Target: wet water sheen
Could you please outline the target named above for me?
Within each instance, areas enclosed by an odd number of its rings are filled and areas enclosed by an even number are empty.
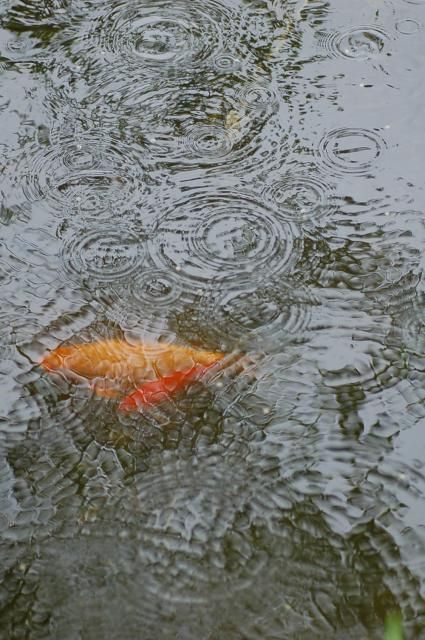
[[[381,640],[387,616],[401,612],[407,639],[425,639],[425,270],[424,116],[425,2],[421,0],[109,0],[0,0],[0,394],[0,639],[123,640]],[[116,403],[40,369],[39,358],[59,345],[107,339],[160,341],[233,354],[219,372],[162,403],[124,414]]]

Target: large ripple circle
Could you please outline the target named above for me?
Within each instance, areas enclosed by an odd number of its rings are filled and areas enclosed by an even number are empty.
[[[119,2],[96,22],[89,36],[103,50],[151,68],[174,68],[180,70],[197,65],[222,49],[224,34],[233,26],[232,12],[213,0],[193,0],[189,3],[179,0],[158,0],[154,3],[143,0],[137,3]]]
[[[186,461],[174,459],[164,460],[162,471],[144,475],[138,498],[140,506],[137,511],[140,518],[139,557],[143,567],[148,590],[168,600],[201,603],[226,597],[228,593],[249,586],[267,561],[267,555],[256,543],[255,533],[246,524],[246,511],[251,489],[247,490],[250,483],[246,468],[237,468],[213,456],[201,463],[195,459]]]
[[[85,279],[112,283],[123,280],[140,268],[144,252],[143,244],[136,235],[114,227],[102,227],[92,231],[83,230],[65,243],[62,254],[65,271],[71,275],[77,275]]]
[[[121,203],[127,203],[142,187],[142,172],[139,165],[136,165],[128,147],[112,137],[107,140],[97,131],[78,135],[58,135],[54,145],[39,147],[31,156],[23,183],[24,196],[31,202],[45,198],[55,210],[62,209],[79,212],[86,217],[110,216],[110,211]]]
[[[295,256],[295,228],[290,222],[283,220],[264,204],[246,195],[230,194],[208,195],[199,194],[179,203],[159,220],[153,234],[149,247],[152,258],[159,268],[166,267],[183,278],[193,281],[204,282],[216,279],[239,279],[249,274],[263,277],[268,274],[279,273],[289,270],[293,264]]]
[[[219,286],[213,296],[205,297],[202,308],[205,318],[212,326],[212,334],[224,345],[229,341],[233,344],[248,344],[251,350],[258,343],[269,352],[279,348],[287,341],[302,339],[308,330],[310,322],[311,309],[315,302],[312,296],[303,288],[292,286],[279,277],[274,280],[269,278],[264,282],[253,288],[251,284],[251,277],[247,283],[236,282],[234,286],[227,286],[223,292]]]

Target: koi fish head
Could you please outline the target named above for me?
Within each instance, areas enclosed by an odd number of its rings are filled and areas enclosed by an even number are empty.
[[[56,371],[60,369],[68,369],[73,355],[75,354],[75,347],[70,346],[66,347],[60,347],[49,352],[41,359],[40,364],[46,371]]]

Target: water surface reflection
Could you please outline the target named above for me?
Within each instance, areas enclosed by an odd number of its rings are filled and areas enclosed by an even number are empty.
[[[408,638],[423,638],[425,558],[423,252],[425,247],[421,70],[425,5],[421,1],[341,2],[266,0],[51,1],[13,0],[0,3],[0,109],[2,117],[0,179],[0,372],[2,387],[0,414],[0,636],[6,638],[136,638],[223,639],[382,638],[386,616],[400,610]],[[118,399],[40,368],[40,360],[56,347],[109,340],[177,345],[227,354],[221,368],[169,393],[166,402],[140,403],[137,411],[121,412]],[[122,368],[123,388],[135,381]]]

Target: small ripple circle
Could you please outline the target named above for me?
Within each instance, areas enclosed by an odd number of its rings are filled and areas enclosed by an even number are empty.
[[[293,219],[299,222],[312,221],[332,212],[334,208],[332,200],[332,192],[329,186],[318,176],[300,174],[290,174],[284,175],[268,184],[263,191],[265,199],[272,202],[278,207],[281,214],[289,219]]]
[[[202,158],[203,162],[209,159],[215,160],[226,156],[231,153],[233,146],[233,140],[231,134],[223,126],[213,125],[205,125],[203,126],[193,126],[186,130],[185,143],[186,149],[189,155]]]
[[[143,20],[139,20],[135,26],[134,39],[134,49],[143,59],[150,60],[165,61],[176,57],[179,53],[186,45],[191,46],[191,39],[190,25],[180,20],[169,20],[157,18],[148,18]]]
[[[384,29],[373,26],[360,26],[343,31],[324,35],[321,39],[321,45],[325,48],[327,52],[334,56],[362,60],[366,60],[375,56],[382,54],[388,46],[389,37]]]
[[[413,19],[404,19],[396,22],[396,30],[400,33],[404,35],[412,35],[418,32],[423,26],[417,21]]]
[[[321,140],[318,146],[317,155],[318,160],[329,169],[340,174],[367,174],[374,166],[376,161],[381,155],[386,148],[386,142],[376,131],[359,128],[340,128],[328,132]]]
[[[278,101],[277,96],[272,87],[267,84],[255,83],[248,83],[243,85],[236,95],[240,101],[246,108],[254,110],[269,110],[276,106]]]
[[[227,73],[234,73],[240,70],[241,66],[241,60],[230,53],[222,52],[214,57],[212,61],[213,67],[220,72]]]
[[[181,288],[177,282],[166,272],[156,269],[149,269],[148,271],[136,275],[132,280],[131,287],[132,293],[136,301],[144,304],[148,303],[157,306],[166,306],[177,300],[181,294]]]

